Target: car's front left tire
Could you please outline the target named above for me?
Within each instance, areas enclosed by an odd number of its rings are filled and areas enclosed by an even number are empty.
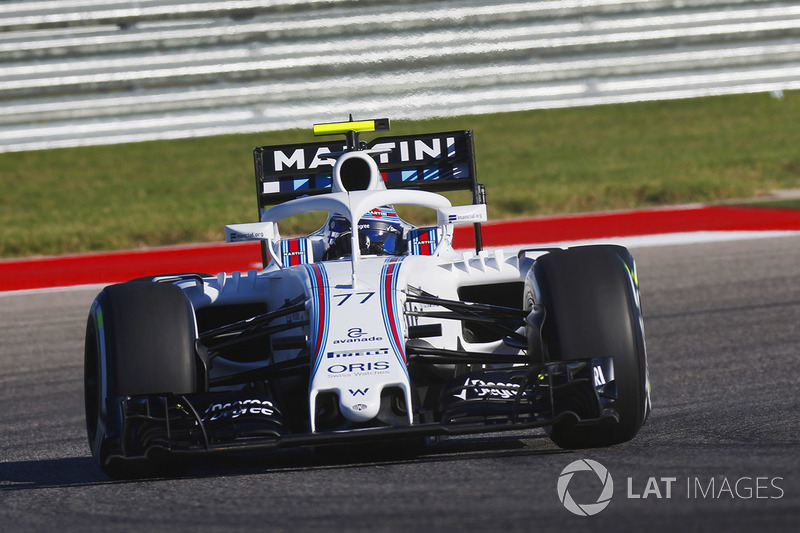
[[[636,435],[648,416],[650,407],[648,374],[643,324],[636,271],[633,259],[625,247],[608,245],[593,245],[553,251],[536,259],[533,271],[537,287],[534,299],[546,309],[541,335],[545,360],[553,362],[600,357],[612,357],[617,391],[614,408],[619,417],[618,423],[583,426],[570,420],[554,423],[549,430],[550,438],[562,448],[584,448],[614,445],[630,440]]]

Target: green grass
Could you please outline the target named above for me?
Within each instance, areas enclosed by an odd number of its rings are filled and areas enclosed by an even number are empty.
[[[490,219],[535,215],[605,210],[759,197],[774,189],[800,188],[800,137],[795,118],[800,115],[800,93],[789,91],[781,101],[762,94],[472,116],[426,121],[392,121],[392,134],[459,129],[474,129],[479,180],[487,186]],[[237,135],[184,140],[0,154],[0,258],[58,254],[222,240],[225,223],[255,221],[257,213],[251,149],[258,145],[314,141],[309,129],[251,135]]]

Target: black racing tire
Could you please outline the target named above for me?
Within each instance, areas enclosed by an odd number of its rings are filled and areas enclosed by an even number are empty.
[[[183,291],[175,285],[144,282],[129,282],[109,286],[99,293],[91,308],[86,327],[84,370],[84,389],[87,432],[91,452],[95,460],[108,475],[115,478],[148,475],[150,470],[168,473],[171,466],[162,461],[150,460],[143,470],[140,464],[134,467],[119,460],[113,460],[114,450],[118,449],[122,423],[116,399],[125,396],[168,393],[185,394],[197,392],[197,373],[194,346],[196,331],[193,313]]]
[[[619,415],[619,422],[589,426],[580,426],[569,420],[555,423],[549,428],[549,436],[560,448],[575,449],[608,446],[628,441],[636,435],[648,416],[650,406],[648,376],[643,323],[635,264],[629,252],[623,246],[597,245],[557,250],[537,258],[534,267],[534,275],[538,289],[535,300],[545,306],[546,312],[542,332],[545,359],[552,362],[612,355],[618,396],[613,405]]]

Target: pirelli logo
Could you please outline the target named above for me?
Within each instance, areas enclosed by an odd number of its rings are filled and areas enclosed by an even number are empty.
[[[348,358],[361,357],[366,357],[389,356],[389,348],[379,348],[372,350],[358,350],[327,352],[327,358],[330,359]]]

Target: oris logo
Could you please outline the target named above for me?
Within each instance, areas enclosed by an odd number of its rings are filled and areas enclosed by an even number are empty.
[[[386,371],[391,367],[388,361],[378,361],[376,362],[341,364],[332,365],[327,369],[330,374],[337,374],[352,373],[367,372]]]
[[[613,480],[609,472],[601,463],[588,459],[583,459],[572,462],[563,469],[559,477],[557,485],[557,491],[560,502],[572,513],[581,516],[591,516],[597,514],[607,507],[613,495]],[[602,485],[602,489],[595,502],[585,503],[579,503],[574,500],[568,489],[573,477],[578,472],[591,472],[595,474]]]

